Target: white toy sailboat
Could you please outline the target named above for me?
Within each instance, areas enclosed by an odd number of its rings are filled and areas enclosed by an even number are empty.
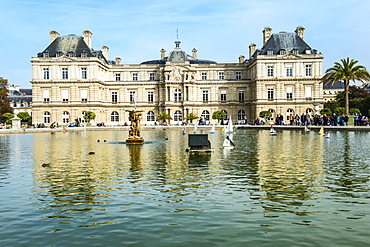
[[[231,149],[235,147],[235,145],[231,139],[230,140],[229,136],[226,136],[226,137],[223,143],[223,147],[226,148]]]
[[[233,126],[231,118],[231,116],[228,122],[227,127],[225,129],[225,133],[232,133],[233,131]]]
[[[325,134],[324,127],[321,127],[321,128],[319,132],[320,135],[324,136]]]
[[[270,135],[276,135],[276,131],[274,129],[272,125],[270,127]]]
[[[186,133],[186,127],[184,127],[183,130],[183,135],[187,134]]]
[[[307,132],[311,130],[306,126],[308,125],[305,125],[304,130],[305,131]]]
[[[197,121],[194,126],[194,133],[198,132],[197,131],[197,126],[198,128]]]
[[[330,133],[327,133],[325,137],[328,138],[330,138]]]
[[[210,133],[215,133],[215,124],[213,124],[210,130]]]

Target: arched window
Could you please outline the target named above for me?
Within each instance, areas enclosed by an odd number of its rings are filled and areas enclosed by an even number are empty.
[[[69,123],[69,112],[65,111],[62,113],[62,122],[65,123]]]
[[[290,115],[293,115],[294,118],[294,111],[292,109],[288,109],[286,113],[286,120],[290,121],[288,120],[290,120]]]
[[[44,123],[50,123],[50,112],[44,112],[43,116],[44,118]]]
[[[314,109],[308,108],[306,109],[306,113],[307,113],[311,116],[313,116],[314,111],[312,110]]]
[[[147,114],[147,121],[155,121],[155,115],[153,111],[148,111]]]
[[[226,114],[224,119],[228,119],[228,114],[226,110],[220,110]]]
[[[179,102],[182,101],[182,93],[180,89],[175,89],[174,92],[174,100],[175,102]]]
[[[115,111],[114,110],[111,114],[111,122],[119,122],[119,114]]]
[[[178,110],[176,112],[175,110],[174,117],[174,121],[182,121],[182,112]]]
[[[236,120],[241,121],[242,121],[246,115],[244,110],[240,110],[239,109],[238,114],[237,118],[239,118]]]
[[[204,110],[201,115],[204,117],[206,121],[209,121],[210,119],[210,115],[209,111],[205,110]]]
[[[267,120],[271,121],[274,121],[275,117],[275,111],[272,109],[267,110],[270,112],[271,112],[271,118]]]

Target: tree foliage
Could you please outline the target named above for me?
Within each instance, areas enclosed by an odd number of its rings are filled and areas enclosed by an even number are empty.
[[[361,113],[359,109],[357,108],[350,108],[349,111],[351,115],[352,115],[357,112],[357,113]]]
[[[157,120],[161,120],[164,121],[168,120],[172,120],[172,118],[170,114],[163,112],[157,115]]]
[[[219,121],[226,118],[226,113],[222,111],[215,111],[214,113],[213,111],[212,118],[213,119],[217,119]]]
[[[339,115],[343,115],[345,111],[345,108],[343,107],[336,107],[334,111],[335,114],[339,116]]]
[[[83,117],[87,123],[90,123],[90,121],[96,118],[96,114],[94,112],[90,111],[86,111]]]
[[[327,85],[332,85],[339,81],[343,81],[345,87],[344,92],[345,98],[344,96],[345,104],[345,113],[348,114],[349,112],[349,84],[352,80],[353,82],[358,81],[364,83],[370,80],[370,74],[363,65],[357,65],[358,61],[348,57],[345,59],[341,59],[341,62],[335,62],[333,67],[327,69],[324,76],[321,80]]]
[[[0,77],[0,116],[3,116],[4,113],[13,113],[13,110],[11,106],[10,107],[10,102],[8,94],[8,90],[7,86],[8,82],[7,79],[2,79],[4,78]]]
[[[188,115],[183,119],[187,120],[191,121],[189,122],[192,123],[192,121],[200,117],[198,117],[198,116],[193,113],[188,113],[190,114],[186,114]]]
[[[262,111],[259,113],[259,117],[266,119],[268,119],[272,117],[272,113],[269,111]]]
[[[330,116],[332,115],[332,111],[328,108],[323,108],[320,112],[321,115],[327,114],[325,115]]]
[[[29,120],[31,117],[28,112],[20,112],[16,115],[21,119],[21,121],[25,122]]]
[[[14,114],[12,113],[6,113],[2,114],[3,119],[7,120],[6,121],[6,123],[11,124],[12,121],[10,121],[14,118]]]

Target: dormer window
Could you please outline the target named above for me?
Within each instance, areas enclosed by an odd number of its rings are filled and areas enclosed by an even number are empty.
[[[43,53],[43,57],[46,58],[50,57],[49,56],[49,52],[47,51]]]
[[[305,53],[307,54],[311,54],[311,50],[310,49],[306,49]]]
[[[68,55],[68,57],[75,57],[75,53],[73,52],[69,52]]]
[[[267,50],[267,55],[273,55],[273,50]]]
[[[60,57],[64,54],[61,52],[57,52],[56,55],[56,57]]]
[[[293,54],[297,55],[298,54],[298,50],[297,49],[293,49],[292,52]]]
[[[283,49],[282,48],[279,52],[279,55],[285,55],[286,53],[287,52]]]
[[[84,49],[82,53],[81,52],[81,57],[87,57],[87,53]]]

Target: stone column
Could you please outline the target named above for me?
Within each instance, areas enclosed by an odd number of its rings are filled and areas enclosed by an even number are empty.
[[[12,129],[17,130],[21,128],[21,119],[19,117],[15,116],[12,120]]]

